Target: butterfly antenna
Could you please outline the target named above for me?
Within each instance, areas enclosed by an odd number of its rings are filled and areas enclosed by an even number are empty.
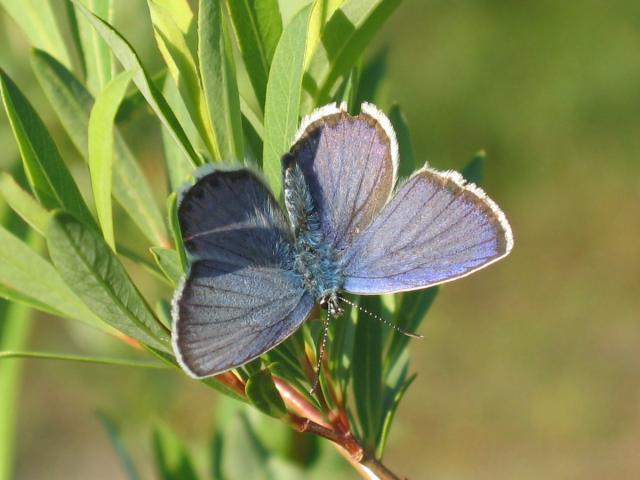
[[[326,347],[328,336],[328,332],[329,322],[328,317],[323,318],[323,323],[322,338],[318,354],[314,381],[310,393],[314,394],[319,386],[319,382],[322,364],[325,355]]]
[[[338,299],[361,311],[383,323],[385,325],[393,329],[397,332],[408,337],[422,339],[423,337],[422,335],[407,331],[390,322],[382,317],[374,313],[369,311],[363,307],[343,297],[339,296],[338,295]]]

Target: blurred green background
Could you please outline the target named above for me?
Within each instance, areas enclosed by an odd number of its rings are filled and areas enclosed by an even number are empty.
[[[640,1],[598,1],[405,0],[367,52],[371,55],[387,47],[387,77],[382,94],[382,107],[398,101],[408,118],[416,153],[437,168],[462,168],[480,147],[488,151],[485,189],[505,209],[515,231],[516,247],[508,259],[479,274],[444,287],[421,330],[425,340],[413,342],[413,369],[420,374],[400,407],[385,460],[396,471],[413,479],[640,479],[640,85]],[[215,393],[176,374],[39,361],[26,362],[18,416],[17,477],[21,479],[66,478],[123,479],[123,472],[94,412],[105,410],[123,426],[125,438],[142,466],[149,455],[149,422],[162,417],[197,451],[206,450],[214,417]],[[0,14],[0,65],[12,75],[49,123],[61,150],[87,184],[86,174],[44,98],[29,68],[27,40],[6,15]],[[44,315],[37,318],[30,345],[34,349],[117,353],[123,347],[90,331]],[[115,23],[153,68],[153,43],[144,0],[117,1]],[[127,128],[128,136],[163,199],[159,128],[155,120],[149,132],[150,115],[141,114]],[[16,147],[4,115],[0,115],[1,167],[17,161]],[[144,291],[151,296],[169,292]]]

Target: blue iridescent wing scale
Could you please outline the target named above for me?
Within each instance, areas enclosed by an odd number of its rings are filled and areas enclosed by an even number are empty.
[[[426,168],[415,174],[399,188],[392,199],[369,226],[355,240],[344,257],[345,290],[356,294],[378,294],[412,290],[424,288],[465,276],[498,260],[508,254],[514,244],[511,229],[504,215],[493,201],[479,188],[471,184],[467,184],[457,172],[439,172]]]
[[[313,298],[305,292],[301,278],[287,267],[290,262],[288,257],[291,240],[283,213],[267,188],[257,176],[248,170],[216,171],[203,176],[183,195],[177,212],[184,242],[192,263],[184,283],[175,293],[173,303],[173,343],[176,356],[183,369],[192,376],[198,378],[214,375],[238,366],[256,357],[280,343],[295,331],[306,318],[313,306]]]

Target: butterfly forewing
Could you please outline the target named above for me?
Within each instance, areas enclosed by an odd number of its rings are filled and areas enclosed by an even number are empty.
[[[360,232],[364,230],[388,200],[394,185],[397,169],[397,143],[389,121],[372,105],[364,104],[361,113],[354,117],[332,104],[322,108],[304,120],[296,141],[290,152],[285,158],[285,163],[293,161],[301,168],[321,221],[325,241],[339,250],[346,248]]]
[[[424,288],[464,276],[497,260],[509,253],[513,243],[511,230],[506,219],[495,203],[488,198],[480,189],[472,185],[466,185],[460,175],[454,172],[441,173],[428,169],[423,169],[410,178],[396,193],[392,199],[363,233],[357,238],[344,257],[345,291],[361,294],[380,294]]]
[[[192,261],[191,268],[182,288],[174,296],[173,321],[173,338],[176,355],[184,369],[194,377],[205,377],[239,366],[278,344],[295,331],[305,319],[313,306],[313,300],[304,290],[301,278],[287,267],[290,240],[284,215],[266,186],[249,170],[217,171],[201,177],[185,194],[177,211],[185,245]]]

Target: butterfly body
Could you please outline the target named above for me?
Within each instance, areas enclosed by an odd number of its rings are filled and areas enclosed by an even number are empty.
[[[285,160],[284,173],[285,204],[294,238],[292,254],[286,257],[293,259],[292,266],[293,271],[302,276],[305,288],[321,306],[326,307],[333,316],[338,315],[340,311],[337,293],[343,287],[344,279],[342,272],[342,255],[328,242],[322,229],[320,217],[301,170],[298,166]]]
[[[197,379],[214,375],[246,363],[278,345],[299,328],[317,303],[332,316],[340,315],[341,292],[356,294],[384,294],[420,289],[464,277],[507,256],[513,245],[512,231],[502,211],[480,188],[466,182],[457,172],[440,172],[424,167],[396,186],[399,157],[395,134],[387,117],[374,106],[364,103],[360,114],[352,117],[343,106],[326,105],[304,119],[290,152],[283,156],[283,208],[258,175],[246,169],[199,172],[196,182],[180,196],[178,219],[191,266],[187,276],[174,295],[172,340],[177,360],[187,373]]]

